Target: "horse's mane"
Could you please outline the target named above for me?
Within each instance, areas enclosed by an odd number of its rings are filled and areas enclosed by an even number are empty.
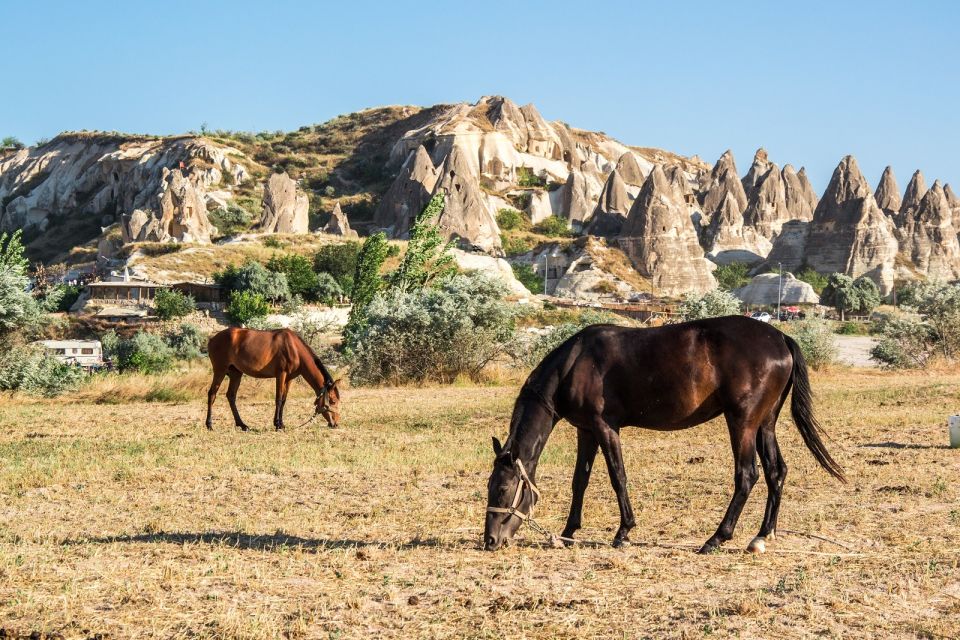
[[[325,379],[324,386],[332,386],[334,382],[334,378],[317,355],[312,348],[300,335],[295,332],[294,333],[301,344],[309,354]]]

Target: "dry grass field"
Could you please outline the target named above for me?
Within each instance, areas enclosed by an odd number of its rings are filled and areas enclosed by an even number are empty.
[[[38,632],[69,638],[177,638],[526,637],[957,638],[960,634],[960,451],[946,448],[946,415],[960,411],[960,374],[897,374],[843,368],[813,376],[819,415],[831,435],[830,449],[845,466],[851,483],[841,486],[818,468],[787,417],[780,418],[780,440],[789,469],[780,521],[781,535],[762,556],[742,551],[759,527],[766,491],[758,482],[731,543],[720,553],[701,558],[693,551],[715,530],[732,491],[732,463],[724,425],[713,423],[679,433],[625,430],[624,445],[638,525],[631,548],[610,549],[618,515],[605,470],[599,465],[587,494],[582,546],[554,550],[525,527],[516,545],[493,554],[479,550],[493,434],[504,436],[516,386],[350,390],[340,431],[313,425],[276,434],[270,425],[272,384],[244,382],[240,409],[259,432],[235,432],[224,398],[218,400],[215,432],[202,429],[204,372],[200,369],[154,383],[148,403],[122,384],[107,381],[62,400],[0,399],[0,623],[8,637]],[[537,519],[558,532],[566,517],[575,447],[573,428],[562,422],[548,444],[537,481],[543,493]],[[308,415],[307,388],[300,383],[286,420],[294,426]]]

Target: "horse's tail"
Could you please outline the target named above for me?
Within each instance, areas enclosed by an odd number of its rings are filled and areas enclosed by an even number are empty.
[[[798,343],[789,336],[783,335],[793,360],[791,380],[792,384],[791,412],[793,420],[797,427],[806,445],[818,462],[828,473],[842,482],[847,482],[842,468],[832,457],[827,450],[820,436],[823,430],[813,413],[813,402],[806,363]]]

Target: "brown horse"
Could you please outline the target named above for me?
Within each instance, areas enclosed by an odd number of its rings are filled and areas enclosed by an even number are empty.
[[[322,414],[332,429],[338,426],[340,413],[339,408],[340,398],[337,383],[310,347],[294,331],[287,329],[265,331],[237,328],[228,328],[211,337],[208,343],[208,353],[213,369],[213,379],[208,394],[208,407],[205,426],[212,430],[212,407],[224,375],[230,378],[227,395],[236,426],[245,431],[249,428],[241,419],[236,404],[236,396],[243,374],[258,378],[276,378],[276,391],[274,425],[277,430],[283,429],[283,412],[291,382],[299,376],[303,377],[316,393],[315,408],[317,414]]]
[[[685,429],[723,415],[728,427],[735,465],[733,497],[719,527],[699,551],[710,552],[729,539],[758,475],[756,460],[758,450],[769,492],[761,529],[748,549],[762,552],[765,539],[774,539],[782,490],[787,470],[774,433],[778,416],[792,387],[791,415],[805,443],[821,466],[838,480],[845,481],[841,467],[831,458],[819,436],[821,428],[814,417],[806,364],[796,341],[765,323],[736,315],[647,329],[598,325],[585,328],[550,353],[528,377],[515,403],[508,438],[502,446],[494,437],[495,462],[488,484],[488,504],[484,537],[485,549],[493,550],[510,541],[523,521],[528,520],[539,495],[535,482],[538,462],[550,432],[562,417],[577,427],[578,447],[570,511],[563,536],[570,539],[580,527],[583,499],[598,448],[603,453],[620,512],[620,525],[614,539],[614,547],[626,543],[635,521],[628,495],[619,431],[624,425],[663,430]]]

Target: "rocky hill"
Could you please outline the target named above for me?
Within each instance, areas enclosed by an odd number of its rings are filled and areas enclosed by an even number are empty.
[[[520,106],[501,96],[487,96],[472,104],[374,108],[289,132],[238,133],[218,130],[169,138],[105,133],[65,133],[44,144],[0,155],[0,230],[23,229],[34,260],[80,262],[131,254],[122,245],[142,242],[219,243],[239,233],[303,234],[321,231],[351,238],[380,230],[397,239],[405,238],[413,221],[433,194],[443,191],[447,201],[439,225],[465,249],[537,264],[537,246],[546,246],[559,223],[571,234],[601,238],[609,249],[628,257],[639,277],[657,294],[670,295],[713,288],[715,263],[746,262],[758,271],[777,266],[871,276],[888,293],[896,279],[925,277],[951,280],[960,277],[960,202],[949,186],[936,182],[930,189],[917,171],[902,197],[889,167],[873,190],[851,156],[842,160],[823,196],[818,198],[803,169],[776,165],[761,148],[742,177],[729,150],[713,165],[662,150],[628,146],[608,136],[545,120],[533,105]],[[519,211],[540,235],[501,229],[498,219],[504,209]]]

